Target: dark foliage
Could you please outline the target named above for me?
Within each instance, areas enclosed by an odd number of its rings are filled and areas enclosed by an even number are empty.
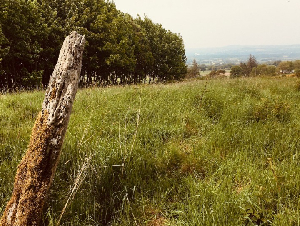
[[[55,0],[51,1],[41,0],[17,0],[13,1],[2,0],[0,4],[0,90],[11,90],[23,88],[32,89],[46,86],[55,65],[63,39],[73,30],[85,35],[87,40],[81,77],[81,86],[98,85],[125,84],[137,83],[156,80],[161,81],[180,79],[186,74],[186,57],[182,37],[165,29],[159,24],[155,24],[148,18],[134,18],[117,10],[114,2],[102,0],[71,0],[61,1]]]

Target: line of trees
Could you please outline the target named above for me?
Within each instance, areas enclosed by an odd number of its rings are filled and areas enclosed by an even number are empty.
[[[258,64],[254,56],[251,55],[246,63],[240,63],[240,65],[236,65],[231,67],[230,75],[231,77],[235,77],[246,76],[244,77],[253,76],[274,76],[278,74],[290,74],[292,73],[298,77],[300,77],[300,60],[290,61],[279,61],[273,62],[275,63],[271,65],[263,64]]]
[[[251,54],[247,62],[245,63],[241,62],[239,66],[237,65],[236,65],[231,68],[230,75],[232,77],[246,76],[246,77],[251,75],[252,73],[256,73],[256,69],[258,66],[258,64],[256,58],[252,55]]]
[[[285,61],[279,62],[277,68],[277,72],[281,74],[288,74],[293,73],[298,77],[300,77],[300,60],[296,60],[294,61]]]
[[[186,59],[183,41],[181,36],[163,28],[160,24],[153,23],[149,18],[133,17],[117,10],[114,2],[103,0],[50,0],[0,0],[0,89],[33,88],[47,85],[57,59],[63,39],[73,30],[85,35],[87,42],[84,54],[80,85],[84,86],[94,84],[101,85],[138,83],[150,79],[156,79],[161,81],[179,79],[183,78],[186,73]]]

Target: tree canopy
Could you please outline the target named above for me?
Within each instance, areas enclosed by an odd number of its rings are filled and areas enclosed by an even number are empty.
[[[136,19],[118,10],[113,2],[104,0],[67,0],[63,1],[55,0],[51,1],[41,0],[1,0],[0,8],[0,89],[33,88],[41,85],[46,86],[55,65],[63,39],[74,29],[85,36],[87,41],[84,55],[81,79],[81,85],[100,85],[138,83],[143,81],[147,78],[163,81],[177,79],[181,79],[186,73],[186,59],[183,41],[181,36],[163,28],[161,24],[157,24],[147,17],[143,19],[139,15]]]

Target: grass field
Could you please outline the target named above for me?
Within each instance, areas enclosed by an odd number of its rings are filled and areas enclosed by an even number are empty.
[[[202,80],[162,85],[154,85],[84,89],[79,91],[76,97],[60,161],[45,211],[44,225],[57,225],[61,216],[60,225],[104,225],[121,226],[144,225],[148,226],[177,225],[197,226],[202,225],[300,225],[300,96],[299,81],[295,78],[251,78],[245,79]],[[44,92],[32,92],[0,95],[0,213],[2,213],[11,194],[16,168],[26,149],[34,121],[41,107]]]

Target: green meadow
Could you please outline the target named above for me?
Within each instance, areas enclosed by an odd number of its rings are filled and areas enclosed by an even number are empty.
[[[197,226],[202,225],[279,225],[290,226],[300,225],[300,84],[297,78],[248,78],[239,79],[194,80],[179,83],[80,89],[77,94],[64,143],[62,153],[45,210],[44,225],[97,225],[126,226],[143,225],[148,226],[179,225]],[[4,210],[5,206],[11,195],[17,166],[26,150],[34,122],[42,104],[44,91],[34,91],[0,95],[0,215]]]

